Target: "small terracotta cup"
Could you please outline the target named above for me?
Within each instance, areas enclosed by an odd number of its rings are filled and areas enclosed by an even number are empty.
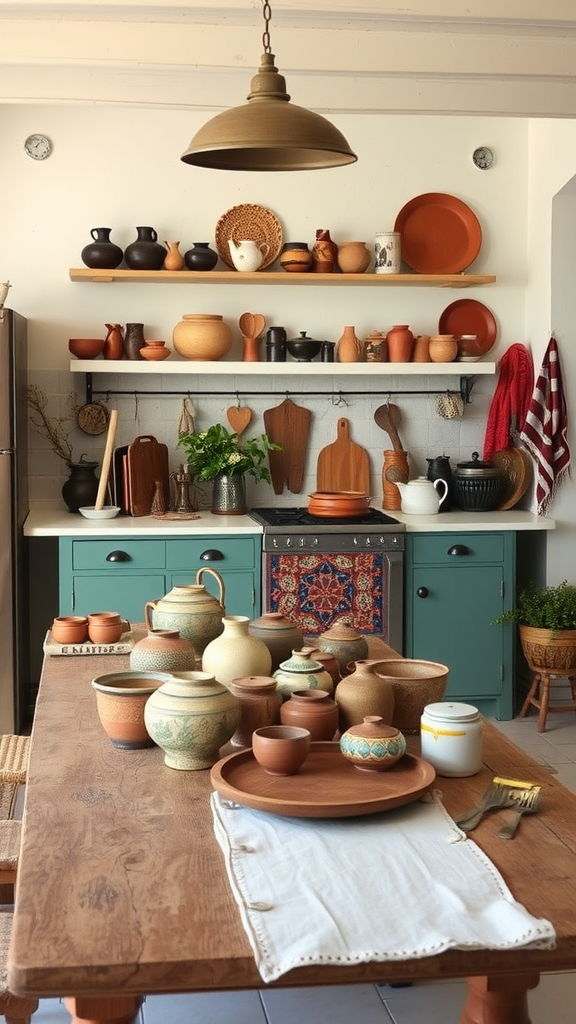
[[[88,636],[88,625],[86,617],[78,616],[61,616],[54,619],[51,627],[52,637],[54,641],[60,644],[80,644],[87,640]]]
[[[298,771],[305,761],[310,751],[311,737],[309,730],[298,727],[282,725],[263,726],[255,730],[252,735],[252,747],[254,756],[259,765],[269,774],[283,776],[294,774]]]
[[[118,641],[122,635],[123,631],[123,625],[121,617],[119,613],[109,612],[97,612],[89,614],[88,619],[88,633],[90,640],[94,643],[114,643]]]

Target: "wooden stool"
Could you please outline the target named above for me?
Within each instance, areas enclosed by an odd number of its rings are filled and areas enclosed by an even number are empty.
[[[530,706],[536,707],[539,711],[538,724],[537,728],[538,732],[544,732],[546,728],[547,713],[559,713],[576,711],[576,675],[568,675],[531,665],[530,669],[534,672],[534,679],[520,712],[520,717],[525,717],[528,713]],[[572,703],[564,705],[549,706],[551,680],[556,678],[567,679],[570,685],[572,696]]]
[[[29,1024],[32,1015],[38,1007],[38,1000],[33,998],[16,996],[8,989],[7,980],[7,972],[8,952],[11,934],[13,917],[11,909],[1,907],[0,912],[0,1013],[4,1015],[7,1024]]]
[[[22,824],[20,820],[10,820],[0,821],[0,885],[8,884],[13,886],[16,880],[21,841]]]
[[[0,735],[0,784],[25,784],[27,777],[29,754],[30,737],[10,734]]]

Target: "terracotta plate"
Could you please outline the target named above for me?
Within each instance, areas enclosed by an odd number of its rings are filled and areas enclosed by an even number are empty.
[[[268,244],[268,252],[262,264],[260,269],[264,269],[274,262],[281,250],[283,242],[283,236],[281,224],[273,213],[264,207],[253,204],[243,204],[227,210],[218,220],[215,231],[215,238],[216,248],[221,259],[228,267],[235,269],[230,253],[228,242],[231,238],[237,241],[246,239]]]
[[[418,273],[438,274],[455,274],[464,270],[474,261],[480,250],[482,239],[480,223],[471,209],[457,197],[441,193],[426,193],[418,196],[408,202],[397,215],[394,230],[401,233],[401,255],[404,262]]]
[[[442,313],[439,320],[439,332],[458,336],[464,334],[476,334],[480,349],[480,355],[484,355],[494,346],[498,331],[496,319],[490,309],[477,300],[471,299],[460,299],[450,304]]]
[[[211,770],[211,781],[214,788],[222,797],[252,808],[282,815],[307,818],[348,817],[383,811],[415,801],[434,784],[435,771],[429,763],[409,753],[393,766],[382,772],[374,772],[357,769],[340,754],[339,742],[313,742],[307,760],[296,775],[281,777],[269,775],[256,763],[251,748],[232,754],[216,763]]]

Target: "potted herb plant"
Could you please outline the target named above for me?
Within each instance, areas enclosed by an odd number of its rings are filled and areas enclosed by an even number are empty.
[[[266,461],[269,450],[280,450],[278,446],[270,442],[266,434],[242,441],[237,432],[229,432],[222,424],[216,424],[199,433],[182,433],[177,444],[185,450],[188,463],[197,481],[213,481],[212,512],[216,514],[241,514],[246,513],[245,476],[250,475],[257,481],[272,482]]]
[[[495,624],[517,623],[524,655],[531,668],[544,669],[561,674],[576,669],[576,587],[565,580],[558,585],[542,587],[532,583],[518,593],[515,607],[507,610],[496,620]]]

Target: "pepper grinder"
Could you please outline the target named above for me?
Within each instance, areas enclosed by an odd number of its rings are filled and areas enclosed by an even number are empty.
[[[174,511],[183,514],[189,513],[195,511],[194,505],[190,498],[189,490],[192,482],[189,472],[189,466],[181,465],[178,471],[172,474],[172,478],[176,492],[174,504]]]

